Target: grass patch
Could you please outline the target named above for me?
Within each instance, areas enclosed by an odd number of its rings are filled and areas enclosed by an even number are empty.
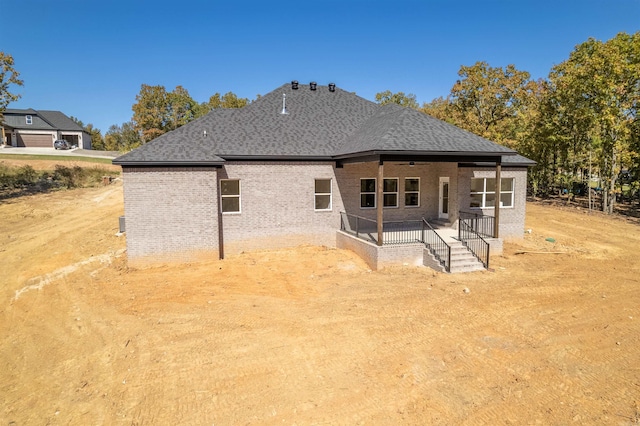
[[[21,160],[38,160],[61,161],[77,161],[94,163],[107,164],[112,164],[112,158],[99,158],[91,157],[73,156],[51,155],[23,154],[0,154],[0,159]]]
[[[115,175],[110,171],[99,167],[91,168],[84,168],[77,166],[69,167],[57,164],[54,171],[49,170],[39,171],[34,169],[31,165],[17,166],[11,166],[0,162],[0,200],[9,198],[61,189],[69,189],[83,187],[93,187],[103,184],[103,177]]]

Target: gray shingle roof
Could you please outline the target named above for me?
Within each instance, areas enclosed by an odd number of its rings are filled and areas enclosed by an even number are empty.
[[[45,110],[38,110],[38,114],[40,115],[54,127],[60,130],[65,131],[83,131],[82,127],[80,126],[69,117],[59,111]]]
[[[233,159],[331,159],[336,157],[375,152],[436,153],[494,155],[510,155],[516,152],[415,110],[393,105],[381,106],[337,87],[333,93],[328,87],[318,85],[316,90],[310,90],[309,86],[300,84],[298,90],[293,90],[290,84],[285,84],[241,109],[215,110],[203,117],[164,135],[114,160],[115,164],[132,165],[155,164],[211,164]],[[283,94],[286,95],[286,107],[288,114],[282,114]]]
[[[8,109],[3,112],[5,124],[9,127],[18,129],[31,130],[51,130],[74,131],[84,131],[80,126],[60,111],[25,109]],[[32,125],[26,124],[26,115],[32,115]]]

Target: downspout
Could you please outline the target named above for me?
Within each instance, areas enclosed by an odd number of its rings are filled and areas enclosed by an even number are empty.
[[[216,168],[216,187],[217,199],[218,233],[219,259],[224,259],[224,248],[223,225],[223,217],[221,205],[220,182],[220,172],[223,168]]]
[[[378,175],[376,192],[377,208],[377,232],[378,236],[377,243],[378,247],[383,245],[383,202],[384,174],[384,169],[383,160],[380,158],[378,166]]]
[[[501,188],[501,159],[496,162],[496,175],[495,194],[494,219],[494,238],[499,238],[500,212]]]

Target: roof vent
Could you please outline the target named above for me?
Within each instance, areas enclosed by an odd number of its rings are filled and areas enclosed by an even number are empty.
[[[288,113],[287,109],[286,108],[286,96],[287,95],[283,94],[282,103],[282,110],[280,114],[283,115],[287,115]]]
[[[331,92],[335,92],[335,87],[336,87],[335,83],[329,83],[328,88],[329,86],[329,91]]]
[[[317,86],[317,83],[315,82],[311,82],[310,85],[310,89],[313,91],[315,91]]]
[[[292,82],[291,80],[291,87],[293,90],[297,90],[298,88],[298,82],[297,80],[293,80]]]

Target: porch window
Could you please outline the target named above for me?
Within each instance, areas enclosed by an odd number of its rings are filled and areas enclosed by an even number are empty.
[[[496,198],[495,187],[495,178],[471,178],[471,187],[470,208],[486,208],[495,207]],[[500,207],[511,208],[514,206],[514,178],[501,178]]]
[[[222,213],[241,213],[241,189],[240,180],[224,179],[220,181],[221,209]]]
[[[420,193],[420,178],[405,178],[404,199],[405,197],[405,207],[419,207]]]
[[[398,178],[389,178],[383,180],[383,207],[398,207]]]
[[[376,178],[366,178],[361,180],[360,190],[361,208],[376,208]]]
[[[332,209],[332,179],[315,179],[315,211],[328,211]]]
[[[32,116],[30,115],[26,115],[26,124],[28,125],[32,125]]]

